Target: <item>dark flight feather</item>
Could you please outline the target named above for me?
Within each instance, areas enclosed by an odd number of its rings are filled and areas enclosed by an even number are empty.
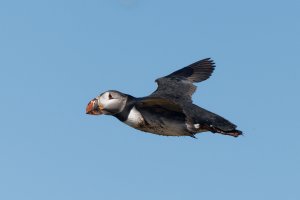
[[[160,97],[169,99],[177,103],[180,102],[187,102],[191,103],[192,99],[191,98],[197,87],[192,82],[200,82],[208,79],[211,75],[214,70],[214,62],[210,58],[206,58],[174,72],[164,77],[160,78],[156,80],[158,87],[155,92],[150,95],[153,97]]]
[[[171,111],[177,112],[181,112],[183,111],[181,106],[167,99],[160,98],[156,97],[146,97],[139,99],[139,100],[136,104],[137,107],[142,108],[150,107],[159,106]]]
[[[184,78],[192,82],[199,82],[207,80],[210,77],[214,70],[215,66],[214,62],[210,58],[206,58],[206,59],[201,60],[194,63],[188,66],[174,72],[167,76],[165,77],[168,78],[176,77],[179,78]]]

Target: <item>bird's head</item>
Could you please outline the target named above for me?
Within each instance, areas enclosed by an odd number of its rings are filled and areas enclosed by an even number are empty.
[[[124,108],[126,104],[128,96],[120,92],[112,90],[110,90],[101,94],[89,102],[86,108],[86,114],[97,115],[105,114],[106,115],[113,115],[118,113],[122,111]]]

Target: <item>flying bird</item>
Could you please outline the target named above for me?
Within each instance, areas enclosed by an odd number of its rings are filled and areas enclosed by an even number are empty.
[[[165,136],[188,136],[195,137],[195,134],[208,131],[215,133],[237,137],[242,134],[242,131],[236,129],[236,125],[216,114],[206,110],[192,103],[192,96],[196,89],[196,87],[193,83],[201,82],[207,80],[211,75],[215,68],[215,64],[210,58],[206,58],[174,72],[164,77],[156,79],[158,87],[153,93],[148,96],[139,98],[114,90],[109,90],[101,94],[89,102],[86,108],[86,113],[93,115],[111,115],[128,125],[134,128],[142,131]]]

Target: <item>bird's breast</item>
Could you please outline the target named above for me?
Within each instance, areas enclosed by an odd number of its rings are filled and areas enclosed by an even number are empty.
[[[140,112],[135,108],[135,105],[130,111],[127,118],[124,122],[126,124],[132,127],[137,128],[141,126],[143,123],[144,125],[144,119]]]
[[[143,116],[141,112],[134,107],[132,107],[132,108],[129,112],[128,116],[124,123],[136,129],[143,131],[161,135],[174,136],[188,135],[190,134],[186,128],[186,125],[184,119],[180,120],[176,119],[175,117],[173,118],[163,117],[154,112],[155,113],[149,112],[143,112]]]

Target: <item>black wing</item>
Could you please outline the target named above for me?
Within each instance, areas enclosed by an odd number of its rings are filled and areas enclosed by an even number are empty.
[[[166,78],[170,78],[175,77],[186,79],[190,81],[191,82],[199,82],[207,80],[211,75],[214,70],[215,66],[213,60],[209,59],[211,58],[207,58],[202,60],[201,60],[194,63],[188,66],[174,72],[167,76],[166,77]]]
[[[140,98],[136,105],[139,108],[147,108],[159,106],[167,110],[173,111],[176,112],[183,112],[183,110],[181,106],[175,103],[174,102],[167,99],[155,97],[146,97],[144,98]]]
[[[208,79],[211,75],[215,68],[214,61],[208,58],[201,60],[181,69],[170,74],[164,77],[160,78],[156,80],[158,87],[155,92],[150,95],[156,97],[161,97],[169,99],[176,102],[181,101],[192,102],[191,97],[195,91],[197,87],[192,83],[196,82],[200,82]]]

